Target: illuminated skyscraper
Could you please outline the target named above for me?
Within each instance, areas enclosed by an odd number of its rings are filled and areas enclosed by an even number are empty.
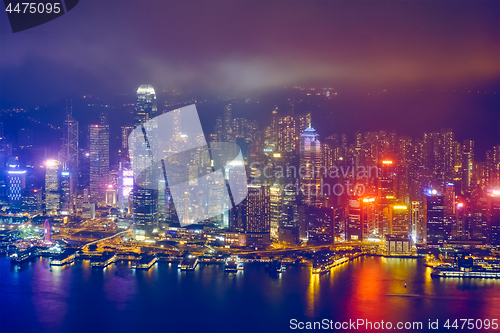
[[[491,236],[490,240],[492,245],[500,245],[500,190],[491,190],[489,194],[489,205],[491,224]]]
[[[109,126],[107,123],[105,116],[101,116],[101,120],[100,124],[89,125],[89,149],[90,179],[90,193],[91,201],[98,204],[105,204],[107,186],[109,185]]]
[[[411,201],[411,236],[414,242],[425,242],[425,238],[426,232],[424,229],[423,224],[422,209],[422,205],[420,201]]]
[[[8,165],[7,173],[8,185],[8,191],[9,207],[13,209],[20,209],[22,206],[22,193],[26,186],[26,170],[21,170],[19,167],[19,163],[14,158],[10,158]]]
[[[427,245],[437,245],[443,242],[447,237],[445,227],[445,197],[439,194],[438,194],[436,190],[433,190],[424,197],[424,209],[426,225],[427,237]]]
[[[395,204],[391,206],[391,226],[390,231],[391,235],[400,236],[404,236],[408,237],[410,233],[410,222],[408,214],[408,207],[403,204]]]
[[[319,202],[320,196],[319,196],[321,177],[320,170],[321,172],[321,145],[319,140],[319,136],[314,128],[309,125],[309,126],[303,133],[300,138],[300,166],[301,186],[304,191],[304,200],[307,204],[319,206]]]
[[[266,186],[254,185],[248,185],[248,194],[246,200],[246,222],[245,231],[248,233],[269,233],[270,229],[270,200],[269,191]]]
[[[158,229],[158,190],[141,188],[134,181],[133,192],[133,208],[134,230],[134,238],[138,240],[150,239],[153,235],[153,232]],[[157,104],[155,90],[151,85],[141,85],[137,91],[137,98],[135,120],[135,127],[142,126],[143,123],[155,117],[157,112]],[[155,138],[148,138],[150,140]]]
[[[473,166],[474,164],[474,141],[470,140],[464,140],[462,151],[462,192],[469,190],[471,186]]]
[[[397,185],[395,173],[395,162],[391,159],[383,159],[381,162],[378,183],[379,211],[379,235],[384,236],[391,233],[390,226],[391,220],[390,215],[391,205],[393,205],[396,200],[396,185]]]
[[[309,211],[308,243],[313,245],[328,244],[334,244],[335,220],[334,209],[330,208],[323,208],[311,207]]]
[[[50,160],[45,161],[45,167],[46,171],[45,180],[45,199],[47,215],[58,215],[60,208],[60,183],[59,179],[60,169],[60,161],[50,159]]]
[[[141,85],[137,91],[137,99],[135,115],[135,127],[139,124],[147,121],[155,116],[157,112],[157,103],[156,96],[154,88],[150,85]]]
[[[121,146],[122,150],[127,151],[128,149],[128,137],[131,132],[132,132],[133,128],[132,126],[122,126],[121,129]]]
[[[291,152],[295,151],[297,139],[296,134],[296,126],[294,118],[291,116],[287,116],[279,118],[278,123],[278,129],[276,134],[277,136],[277,152],[284,153]]]
[[[346,220],[345,237],[346,241],[359,241],[363,240],[363,235],[362,214],[362,209],[359,198],[354,197],[354,198],[349,199],[348,208],[348,215]]]
[[[72,116],[71,111],[67,116],[64,122],[63,131],[63,144],[62,149],[59,153],[59,159],[63,165],[63,169],[75,172],[78,170],[79,162],[79,126],[78,122]]]
[[[73,196],[74,190],[73,185],[74,187],[73,180],[74,179],[72,176],[71,171],[65,170],[60,173],[60,188],[61,192],[60,205],[61,214],[67,215],[73,213]]]
[[[232,108],[232,104],[228,103],[225,108],[224,110],[223,129],[223,140],[227,142],[234,142],[235,138],[233,134],[233,129]]]
[[[283,220],[286,215],[283,210],[283,197],[284,195],[282,187],[278,183],[270,187],[270,225],[271,239],[277,240],[279,235],[279,228],[283,227]]]

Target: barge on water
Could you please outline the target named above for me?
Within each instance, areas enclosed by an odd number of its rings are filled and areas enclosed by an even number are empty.
[[[137,269],[141,269],[148,270],[158,261],[158,257],[154,254],[153,255],[145,256],[141,258],[138,262],[132,265],[133,268]]]

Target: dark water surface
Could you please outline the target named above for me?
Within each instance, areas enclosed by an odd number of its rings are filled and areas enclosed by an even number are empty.
[[[247,263],[244,270],[234,274],[225,273],[221,265],[199,265],[193,272],[180,272],[174,264],[158,263],[148,271],[135,271],[126,263],[114,264],[103,270],[90,267],[89,261],[79,261],[67,267],[50,267],[48,260],[44,259],[12,267],[9,258],[3,257],[0,261],[0,332],[35,332],[43,331],[84,332],[133,332],[224,331],[228,332],[247,331],[290,331],[290,320],[309,321],[327,319],[337,321],[364,320],[389,322],[419,321],[423,323],[423,331],[441,331],[458,332],[462,330],[441,328],[446,319],[500,319],[500,280],[460,279],[433,279],[421,260],[409,259],[361,258],[342,266],[332,269],[330,273],[320,276],[311,274],[311,267],[291,266],[280,277],[268,275],[264,263]],[[429,320],[439,319],[440,330],[427,330]]]

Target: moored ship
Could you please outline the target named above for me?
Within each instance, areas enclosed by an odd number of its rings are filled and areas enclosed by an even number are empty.
[[[239,257],[234,255],[232,255],[226,260],[225,265],[225,271],[228,272],[236,272],[239,270],[243,270],[243,263]]]

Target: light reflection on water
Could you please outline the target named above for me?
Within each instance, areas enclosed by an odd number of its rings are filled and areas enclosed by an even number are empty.
[[[500,312],[500,280],[476,279],[436,279],[430,277],[430,270],[420,260],[375,257],[355,259],[347,264],[333,268],[325,275],[312,274],[310,266],[289,266],[284,274],[270,275],[264,264],[246,263],[244,272],[224,273],[223,265],[198,265],[194,271],[182,272],[174,264],[158,262],[149,270],[135,270],[127,263],[112,264],[105,269],[92,268],[88,261],[78,261],[73,265],[62,267],[50,267],[45,259],[12,268],[8,258],[0,258],[0,322],[4,331],[94,331],[98,322],[100,331],[156,331],[165,329],[161,322],[143,320],[150,317],[183,323],[183,326],[171,326],[172,331],[192,330],[197,331],[287,331],[290,318],[306,320],[327,318],[340,321],[361,318],[386,321],[419,320],[425,322],[434,318],[496,318]],[[223,318],[226,326],[219,326]]]

